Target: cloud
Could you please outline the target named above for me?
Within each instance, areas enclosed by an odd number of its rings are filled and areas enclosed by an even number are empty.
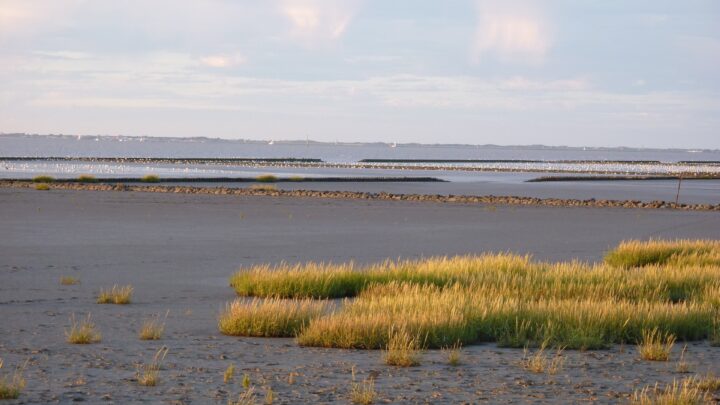
[[[535,63],[542,61],[552,45],[553,40],[549,23],[538,8],[538,1],[513,0],[505,2],[477,1],[478,13],[474,44],[472,50],[472,61],[478,63],[487,57],[492,55],[506,61],[521,61]]]
[[[356,0],[341,1],[327,0],[281,0],[279,4],[280,11],[291,24],[291,36],[310,47],[333,42],[342,37],[355,15],[360,5],[360,1]]]
[[[204,65],[209,67],[218,68],[228,68],[237,66],[246,63],[246,58],[240,54],[219,54],[215,55],[210,55],[200,58],[200,62]]]

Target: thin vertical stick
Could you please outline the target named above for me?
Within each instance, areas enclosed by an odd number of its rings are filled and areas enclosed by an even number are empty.
[[[682,181],[682,175],[680,175],[679,178],[678,186],[677,191],[675,203],[675,205],[678,205],[680,190],[681,185]]]

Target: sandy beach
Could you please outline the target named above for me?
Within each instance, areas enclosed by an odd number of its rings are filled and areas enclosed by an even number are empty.
[[[537,259],[597,261],[620,240],[634,238],[720,238],[720,217],[715,212],[663,210],[457,205],[416,202],[367,201],[90,191],[2,189],[0,193],[0,249],[2,280],[0,287],[0,352],[8,365],[28,362],[25,373],[29,385],[17,403],[89,401],[112,403],[156,402],[173,403],[224,403],[243,389],[239,382],[224,384],[223,372],[231,362],[258,387],[272,387],[276,403],[347,401],[353,365],[360,380],[373,375],[380,402],[445,402],[449,403],[506,402],[584,402],[615,403],[645,385],[681,378],[672,362],[641,362],[633,346],[586,352],[568,351],[565,368],[557,375],[532,374],[518,365],[524,355],[521,349],[499,349],[494,343],[465,347],[460,367],[448,367],[441,351],[426,351],[422,367],[399,369],[383,365],[380,352],[298,347],[292,339],[237,338],[220,335],[217,328],[217,313],[236,296],[227,279],[238,267],[258,263],[322,261],[370,263],[386,259],[506,251],[531,254]],[[68,345],[63,334],[72,314],[83,317],[90,312],[103,336],[102,342],[88,346]],[[720,372],[720,353],[705,342],[692,342],[685,357],[693,373]],[[159,386],[150,390],[134,382],[137,364],[148,361],[163,344],[169,348]],[[97,290],[115,284],[133,284],[133,302],[128,306],[96,305]],[[169,311],[166,333],[161,341],[141,341],[136,336],[143,319]],[[61,276],[78,277],[79,285],[60,286]]]

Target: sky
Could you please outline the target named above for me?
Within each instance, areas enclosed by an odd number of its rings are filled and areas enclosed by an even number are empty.
[[[322,141],[366,141],[477,144],[720,148],[720,1],[714,0],[275,0],[0,0],[0,132],[51,133],[98,135],[196,136],[255,139],[310,139]]]

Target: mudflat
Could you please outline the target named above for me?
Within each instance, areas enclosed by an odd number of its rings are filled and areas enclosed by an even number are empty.
[[[401,369],[383,365],[381,352],[298,347],[291,339],[236,338],[221,335],[217,328],[217,314],[235,295],[227,279],[240,266],[261,263],[324,261],[370,263],[386,259],[506,251],[531,254],[537,259],[597,261],[623,238],[720,238],[720,216],[717,212],[521,206],[494,206],[403,202],[57,190],[0,189],[0,355],[7,366],[26,362],[27,387],[17,402],[69,402],[75,400],[116,402],[225,403],[243,390],[240,380],[247,373],[261,400],[268,386],[275,394],[274,403],[321,402],[348,402],[353,368],[358,382],[372,375],[380,402],[575,402],[591,400],[607,403],[620,402],[637,388],[682,378],[673,363],[640,361],[634,346],[587,352],[567,351],[565,368],[556,375],[533,374],[520,366],[524,351],[485,344],[463,348],[461,366],[450,367],[441,351],[426,351],[421,366]],[[72,313],[81,318],[90,313],[104,338],[93,345],[69,345],[64,338]],[[703,342],[690,343],[685,358],[692,372],[720,374],[720,351]],[[157,388],[140,387],[135,380],[137,365],[149,362],[161,345],[169,348]],[[133,302],[127,306],[95,304],[99,289],[117,284],[134,286]],[[140,341],[136,335],[144,319],[169,311],[164,337],[157,341]],[[225,383],[222,375],[230,363],[236,365],[235,382]],[[59,285],[62,276],[76,277],[80,285]]]

